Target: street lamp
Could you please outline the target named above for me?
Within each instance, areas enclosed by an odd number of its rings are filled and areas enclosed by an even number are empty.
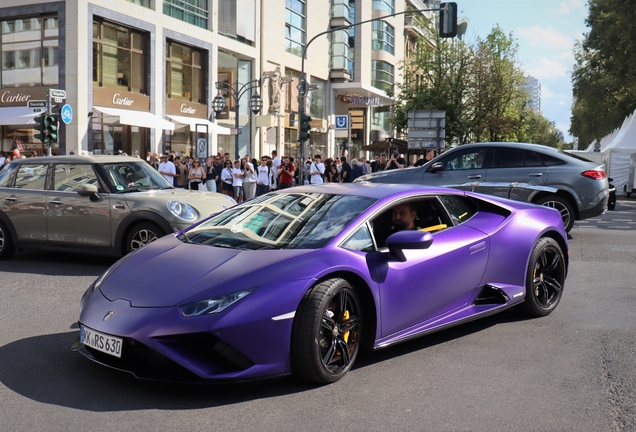
[[[225,98],[221,93],[222,89],[227,90],[228,95],[232,97],[234,101],[235,123],[235,157],[239,159],[239,102],[242,96],[247,92],[260,87],[260,79],[254,79],[239,87],[238,81],[233,84],[225,82],[216,82],[216,87],[218,92],[212,102],[212,110],[218,115],[224,110],[226,105]],[[263,103],[262,99],[258,92],[254,91],[249,101],[249,105],[250,109],[254,114],[258,114],[262,110]]]

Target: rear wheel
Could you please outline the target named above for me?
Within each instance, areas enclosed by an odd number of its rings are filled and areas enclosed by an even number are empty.
[[[550,238],[542,238],[535,245],[529,261],[526,279],[526,296],[525,301],[522,306],[526,313],[532,316],[537,317],[548,315],[556,308],[562,296],[566,273],[564,256],[560,247],[556,241]]]
[[[565,199],[557,195],[550,195],[539,199],[536,204],[557,209],[560,213],[563,221],[566,232],[569,232],[572,228],[574,224],[575,218],[574,211],[570,203]]]
[[[0,260],[5,260],[11,257],[15,250],[11,236],[9,231],[6,225],[0,219]]]
[[[128,233],[124,248],[125,254],[135,251],[165,235],[161,228],[156,223],[145,221],[147,222],[142,222],[132,227]]]
[[[361,338],[361,310],[357,295],[345,279],[335,278],[321,282],[306,293],[298,309],[292,330],[291,353],[291,365],[293,373],[308,380],[323,384],[331,383],[340,379],[351,369],[359,351]]]

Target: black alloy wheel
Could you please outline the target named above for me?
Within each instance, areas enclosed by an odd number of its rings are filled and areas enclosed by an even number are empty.
[[[7,227],[0,219],[0,260],[5,260],[11,257],[15,250],[11,236]]]
[[[557,209],[560,213],[565,227],[565,231],[569,233],[573,226],[575,221],[575,215],[572,206],[566,199],[561,197],[557,195],[549,195],[538,200],[536,204]]]
[[[528,267],[526,281],[526,298],[523,307],[528,314],[536,317],[548,315],[556,308],[562,296],[566,274],[566,267],[563,253],[559,245],[554,239],[548,238],[542,238],[536,244],[531,255]]]
[[[308,380],[323,384],[332,383],[342,378],[352,367],[360,349],[361,333],[361,310],[357,295],[345,279],[335,278],[319,283],[306,293],[297,312],[292,332],[291,364],[293,373]]]

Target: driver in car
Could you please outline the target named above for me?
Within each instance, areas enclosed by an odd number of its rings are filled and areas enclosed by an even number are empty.
[[[416,225],[417,213],[416,203],[412,202],[398,205],[393,208],[392,215],[392,221],[393,225],[391,231],[393,233],[404,230],[416,230],[421,228]]]

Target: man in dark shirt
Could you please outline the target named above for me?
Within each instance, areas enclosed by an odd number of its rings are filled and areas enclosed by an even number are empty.
[[[429,148],[430,149],[427,149],[423,158],[418,160],[418,161],[413,165],[417,167],[422,166],[427,163],[434,158],[435,154],[435,152],[433,149]]]
[[[342,183],[351,182],[351,171],[352,169],[349,163],[346,162],[346,158],[347,157],[344,156],[340,157],[341,164],[340,181]]]
[[[291,187],[293,182],[295,167],[290,161],[290,157],[284,156],[283,159],[283,163],[279,166],[278,171],[279,180],[278,187],[279,190]]]
[[[387,159],[386,155],[384,153],[382,154],[381,154],[379,158],[379,162],[377,163],[372,171],[372,172],[376,173],[374,172],[382,171],[386,169]]]
[[[392,220],[393,224],[391,232],[393,233],[404,230],[414,230],[419,229],[415,222],[417,218],[417,212],[415,203],[404,203],[406,204],[401,204],[394,207],[392,213]]]
[[[392,153],[391,157],[387,163],[386,170],[397,169],[405,168],[406,166],[406,162],[404,158],[400,157],[399,152],[395,149]]]

